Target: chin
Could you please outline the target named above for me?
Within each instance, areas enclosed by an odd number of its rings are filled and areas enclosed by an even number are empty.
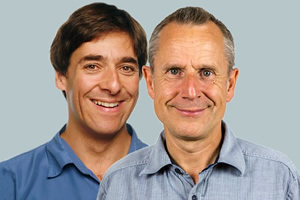
[[[95,132],[95,138],[97,138],[103,140],[109,140],[113,138],[117,135],[118,131],[114,130],[109,131],[107,130],[104,131],[106,132],[98,130]]]
[[[191,133],[187,133],[179,135],[180,138],[185,141],[196,141],[204,137],[202,136],[204,135],[199,134],[195,134],[195,132]]]

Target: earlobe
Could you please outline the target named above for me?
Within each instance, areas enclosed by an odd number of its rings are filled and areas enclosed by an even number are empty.
[[[62,73],[56,72],[55,73],[55,80],[56,86],[59,90],[66,91],[66,87],[67,83],[66,76],[61,74]]]
[[[150,67],[146,66],[143,66],[142,70],[144,78],[145,78],[147,88],[149,96],[153,99],[154,97],[154,88],[152,74]]]
[[[227,102],[231,101],[232,97],[233,99],[236,84],[239,72],[240,71],[236,68],[231,71],[230,76],[228,81],[227,92],[227,96],[226,100]]]

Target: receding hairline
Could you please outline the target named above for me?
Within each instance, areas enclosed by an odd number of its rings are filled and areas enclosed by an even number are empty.
[[[204,27],[211,24],[212,25],[219,31],[219,35],[215,34],[216,37],[221,36],[221,40],[224,50],[224,55],[226,59],[227,62],[229,62],[226,56],[226,47],[225,42],[226,38],[224,34],[220,28],[215,22],[211,20],[207,20],[206,22],[200,24],[200,23],[189,22],[187,23],[182,22],[174,20],[162,27],[157,35],[157,41],[155,41],[156,45],[156,50],[153,55],[153,57],[156,57],[161,45],[161,37],[162,35],[166,30],[168,28],[171,26],[178,25],[178,26],[180,30],[180,27],[188,26],[195,27]],[[212,29],[212,27],[210,27],[206,29]],[[198,36],[201,37],[201,35]],[[154,58],[153,62],[155,60]],[[214,30],[213,33],[215,32]],[[153,65],[152,68],[154,67]],[[154,66],[154,63],[153,64]]]
[[[179,24],[183,24],[202,25],[211,22],[215,24],[221,31],[223,36],[225,48],[225,54],[228,65],[228,75],[234,67],[235,63],[235,53],[234,40],[232,34],[223,22],[219,20],[213,15],[204,9],[200,7],[195,7],[189,6],[187,7],[181,8],[175,11],[162,20],[155,28],[151,35],[149,45],[149,61],[150,67],[153,72],[154,68],[154,62],[157,51],[158,45],[159,45],[160,35],[163,29],[169,24],[174,22]]]

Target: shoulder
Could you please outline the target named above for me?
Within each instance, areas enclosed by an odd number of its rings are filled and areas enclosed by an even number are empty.
[[[33,180],[37,180],[34,178],[40,178],[40,170],[44,171],[47,169],[43,166],[47,161],[47,157],[45,149],[45,145],[36,148],[32,150],[25,153],[21,154],[6,161],[0,162],[0,192],[1,196],[5,199],[16,199],[16,191],[21,194],[21,190],[27,188]]]
[[[298,170],[291,160],[283,153],[270,148],[247,141],[238,138],[238,142],[242,150],[248,170],[247,170],[254,180],[255,177],[259,179],[268,177],[268,181],[273,180],[282,184],[282,188],[284,185],[284,183],[287,183],[288,196],[292,197],[299,197],[300,193],[300,175]],[[253,171],[256,175],[254,176]]]
[[[117,172],[122,171],[130,171],[141,172],[144,168],[149,162],[149,158],[152,150],[153,150],[153,144],[152,146],[148,146],[136,151],[129,154],[118,161],[111,166],[107,171],[104,177],[104,179],[109,177],[113,175]]]
[[[268,147],[250,142],[251,141],[248,141],[238,138],[238,143],[240,146],[244,155],[245,156],[249,157],[253,157],[262,159],[269,160],[276,162],[289,163],[290,161],[287,156],[280,152]]]
[[[42,145],[29,151],[16,156],[8,160],[0,162],[0,174],[4,173],[4,172],[8,173],[9,172],[18,174],[18,172],[20,173],[21,171],[25,172],[24,169],[29,168],[29,167],[32,168],[36,167],[33,165],[36,161],[37,160],[43,160],[47,159],[46,150],[46,144],[44,144]]]
[[[140,180],[141,176],[141,173],[148,165],[150,161],[150,155],[153,149],[153,146],[144,147],[144,148],[127,155],[115,163],[109,168],[105,174],[103,179],[101,182],[98,195],[98,199],[110,199],[111,197],[106,196],[107,194],[115,196],[124,196],[126,194],[142,182],[144,182]]]
[[[299,173],[297,169],[291,160],[284,154],[283,153],[268,147],[261,145],[253,143],[252,142],[237,138],[238,142],[240,146],[243,154],[246,160],[251,161],[256,161],[257,163],[268,164],[266,163],[272,164],[272,166],[276,167],[280,170],[284,169],[289,171],[292,175],[294,177],[300,176],[299,175]]]

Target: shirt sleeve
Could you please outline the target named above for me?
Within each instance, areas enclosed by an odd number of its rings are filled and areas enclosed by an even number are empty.
[[[16,199],[16,191],[15,177],[13,173],[2,163],[0,163],[0,194],[1,200],[9,200]]]
[[[288,191],[287,198],[285,199],[290,200],[300,200],[300,176],[298,170],[296,173],[296,176],[293,176],[293,178],[291,180],[289,188],[289,193]]]

